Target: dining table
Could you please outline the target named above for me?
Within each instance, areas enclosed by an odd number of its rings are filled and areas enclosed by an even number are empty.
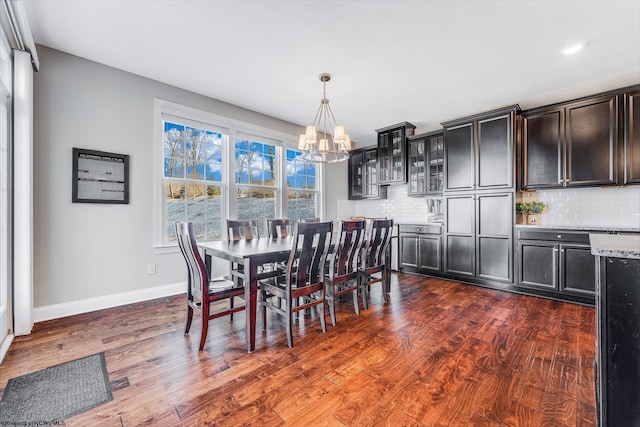
[[[293,242],[293,237],[289,236],[282,238],[261,237],[247,240],[198,242],[198,246],[204,254],[205,263],[209,272],[211,272],[211,266],[213,257],[242,265],[248,278],[244,284],[245,295],[246,335],[248,353],[252,353],[255,349],[257,303],[258,290],[259,268],[264,265],[284,262],[288,260]],[[384,292],[389,293],[390,287],[389,273],[387,276],[387,280],[384,284]],[[390,265],[389,258],[390,248],[387,248],[386,265],[388,269]],[[336,233],[333,234],[332,242],[336,241]]]

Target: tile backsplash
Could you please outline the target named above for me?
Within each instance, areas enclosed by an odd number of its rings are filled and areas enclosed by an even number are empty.
[[[621,227],[627,227],[640,228],[640,186],[629,186],[627,187],[612,187],[582,188],[555,190],[541,190],[534,192],[522,192],[522,202],[536,200],[545,203],[545,208],[539,219],[542,225],[600,226],[616,228]]]
[[[426,198],[418,197],[411,197],[407,196],[407,185],[394,185],[387,188],[387,199],[375,200],[338,200],[338,213],[339,219],[347,219],[353,216],[376,217],[382,217],[391,218],[397,223],[424,223],[428,221],[428,212]]]
[[[526,201],[537,200],[545,203],[545,211],[539,216],[540,225],[575,226],[592,226],[618,228],[640,228],[640,186],[630,186],[626,187],[609,187],[565,189],[518,193],[519,199]],[[407,197],[407,186],[388,186],[387,200],[338,200],[338,219],[346,219],[352,216],[381,217],[393,218],[397,223],[423,223],[429,221],[429,216],[426,199],[417,197]]]

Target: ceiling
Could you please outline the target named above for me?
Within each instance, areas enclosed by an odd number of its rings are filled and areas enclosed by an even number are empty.
[[[640,0],[564,1],[459,1],[345,0],[341,1],[189,0],[23,0],[36,43],[301,125],[311,124],[323,93],[318,77],[323,71],[333,74],[326,91],[336,118],[359,145],[368,145],[375,140],[375,129],[405,121],[415,124],[420,132],[437,129],[442,121],[517,103],[524,109],[640,83]],[[586,47],[574,55],[561,55],[561,49],[578,41]]]

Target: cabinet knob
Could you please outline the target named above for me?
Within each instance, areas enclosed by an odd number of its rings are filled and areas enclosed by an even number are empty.
[[[557,237],[558,239],[562,238],[562,235],[558,234]]]

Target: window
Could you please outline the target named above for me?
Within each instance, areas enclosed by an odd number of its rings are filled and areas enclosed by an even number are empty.
[[[260,235],[267,235],[266,220],[276,218],[278,201],[277,196],[278,183],[276,145],[265,142],[262,138],[240,135],[236,138],[235,149],[235,161],[236,165],[235,178],[237,193],[237,219],[254,219],[258,221],[258,227]]]
[[[287,193],[288,217],[293,221],[303,218],[319,217],[318,203],[319,193],[317,185],[317,172],[315,163],[306,161],[302,159],[302,152],[290,149],[286,149]]]
[[[293,147],[297,140],[296,136],[206,112],[160,99],[155,99],[155,198],[154,243],[159,252],[172,252],[176,250],[175,221],[192,221],[198,241],[226,239],[226,219],[257,219],[260,235],[266,235],[266,219],[288,217],[295,221],[300,218],[320,216],[321,191],[320,168],[316,164],[302,160],[301,152],[286,148],[289,143]]]
[[[223,215],[223,146],[228,139],[227,135],[206,129],[202,126],[192,126],[177,118],[163,120],[163,160],[164,202],[166,216],[164,242],[175,242],[175,221],[193,221],[197,240],[220,239],[223,235],[222,219]]]

